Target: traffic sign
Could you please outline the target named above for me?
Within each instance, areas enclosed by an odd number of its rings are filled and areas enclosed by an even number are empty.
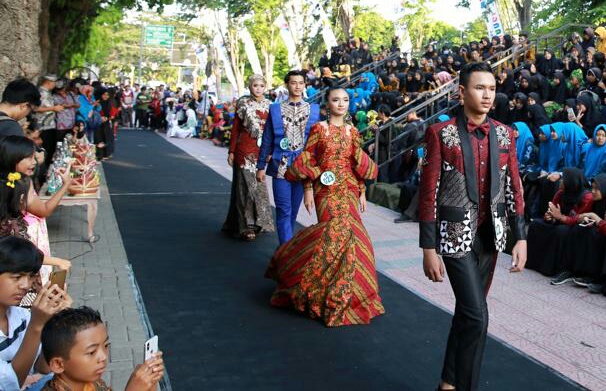
[[[171,47],[173,42],[174,26],[164,25],[149,25],[145,27],[145,45],[154,45],[167,47]]]

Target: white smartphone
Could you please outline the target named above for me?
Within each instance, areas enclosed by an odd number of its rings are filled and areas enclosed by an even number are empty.
[[[576,119],[576,117],[573,109],[571,108],[567,108],[567,112],[569,120],[570,119]]]
[[[159,336],[155,335],[145,342],[144,347],[144,361],[146,361],[151,358],[153,357],[153,355],[159,351],[158,346],[158,337]]]

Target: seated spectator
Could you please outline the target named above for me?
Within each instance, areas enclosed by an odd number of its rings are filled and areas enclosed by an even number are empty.
[[[594,33],[595,33],[596,39],[596,50],[602,54],[606,54],[606,28],[602,26],[598,26],[600,27],[597,27]]]
[[[581,170],[576,168],[565,168],[563,172],[563,178],[560,188],[551,202],[549,202],[548,209],[544,216],[543,221],[537,219],[531,222],[528,232],[528,259],[526,267],[548,276],[553,276],[563,270],[565,266],[565,248],[566,238],[570,232],[570,228],[580,222],[577,216],[592,211],[593,199],[592,193],[584,189],[586,181]],[[557,285],[567,282],[561,274],[552,280],[552,284]]]
[[[557,281],[561,284],[572,280],[577,285],[589,288],[596,293],[602,292],[606,274],[606,264],[605,260],[606,250],[606,242],[604,238],[606,234],[606,223],[604,214],[606,207],[606,174],[602,173],[596,176],[592,181],[591,190],[594,202],[592,212],[582,214],[577,217],[581,224],[573,226],[567,239],[566,258],[562,271],[559,275]]]
[[[598,174],[606,172],[606,149],[604,146],[606,143],[606,125],[602,124],[596,127],[593,137],[592,142],[584,145],[580,167],[584,169],[585,177],[591,180]]]
[[[515,82],[513,70],[507,68],[500,72],[499,72],[496,79],[497,83],[497,93],[505,94],[508,98],[512,98],[515,92],[516,87]]]
[[[42,391],[94,390],[99,391],[111,390],[101,378],[109,362],[109,351],[110,343],[106,327],[98,312],[88,307],[82,307],[74,309],[66,309],[56,314],[49,319],[42,330],[42,348],[43,354],[51,370],[55,374],[53,378],[47,382]],[[161,352],[159,352],[142,364],[136,366],[127,383],[125,391],[155,391],[164,374],[164,366]]]
[[[538,163],[538,149],[535,144],[533,135],[526,123],[522,122],[517,122],[512,124],[513,133],[516,140],[516,152],[520,174],[523,177],[527,170]]]
[[[557,103],[563,105],[570,96],[570,91],[567,86],[566,77],[561,71],[556,71],[552,79],[552,86],[550,95],[549,100]]]
[[[562,69],[563,64],[562,64],[561,60],[557,59],[555,55],[553,50],[549,49],[545,49],[543,56],[537,55],[537,70],[544,76],[549,79],[553,77],[556,71]]]
[[[591,138],[596,127],[601,124],[606,122],[601,113],[598,106],[599,104],[590,92],[583,92],[577,96],[577,104],[578,114],[575,119],[576,124],[583,129],[588,138]]]
[[[541,98],[539,94],[535,92],[531,92],[528,96],[527,106],[528,114],[529,118],[527,122],[534,134],[538,133],[540,127],[551,122],[543,105]]]
[[[510,125],[512,117],[512,111],[510,107],[510,103],[509,99],[507,95],[503,93],[496,93],[495,98],[493,109],[489,115],[492,118],[506,125]]]
[[[603,102],[606,95],[606,86],[602,78],[602,69],[594,67],[587,71],[586,78],[586,89],[596,94],[599,98],[600,102]]]
[[[10,82],[5,88],[2,94],[2,99],[0,102],[0,136],[7,136],[11,135],[20,136],[25,136],[21,127],[17,122],[25,117],[41,104],[41,96],[39,90],[35,85],[24,79],[17,79]]]
[[[43,255],[30,241],[14,236],[7,236],[0,239],[0,347],[0,390],[19,390],[23,387],[32,384],[34,378],[27,377],[32,373],[32,369],[40,373],[45,374],[50,372],[44,358],[38,355],[40,344],[41,330],[51,316],[71,305],[72,301],[68,294],[55,285],[43,287],[31,306],[31,312],[18,306],[22,299],[31,287],[34,280],[33,276],[38,273],[43,261]]]

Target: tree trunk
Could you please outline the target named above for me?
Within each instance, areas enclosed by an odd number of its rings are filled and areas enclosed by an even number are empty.
[[[354,24],[354,14],[353,5],[351,0],[342,0],[340,3],[338,13],[338,17],[345,39],[349,39],[352,35]]]
[[[39,1],[7,0],[1,0],[0,5],[0,15],[2,15],[2,34],[0,34],[0,92],[12,80],[18,77],[24,77],[35,82],[41,73],[41,57],[39,35],[39,17],[41,5]]]
[[[515,2],[515,6],[518,14],[518,18],[520,25],[521,30],[527,30],[531,22],[532,12],[532,0],[519,0]]]

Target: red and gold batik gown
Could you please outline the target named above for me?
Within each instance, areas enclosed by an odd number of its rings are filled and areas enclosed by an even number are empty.
[[[379,296],[372,244],[359,214],[359,197],[364,188],[364,180],[375,178],[377,174],[377,165],[361,150],[360,138],[356,129],[349,126],[338,127],[319,123],[312,127],[304,152],[294,161],[286,176],[290,180],[303,180],[306,184],[313,183],[315,205],[319,223],[301,230],[288,242],[279,247],[273,257],[266,273],[267,277],[275,279],[278,285],[270,300],[273,306],[293,308],[313,318],[321,318],[327,326],[336,326],[356,324],[368,324],[372,318],[385,312]],[[320,180],[321,173],[332,171],[336,177],[335,183],[328,186],[322,184]]]

